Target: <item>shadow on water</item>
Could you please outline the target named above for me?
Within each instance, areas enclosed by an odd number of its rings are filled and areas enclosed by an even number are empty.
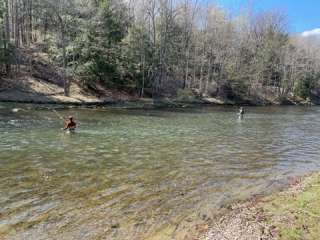
[[[57,109],[62,116],[73,115],[79,124],[79,132],[69,136],[59,130],[63,124],[52,111],[44,108],[25,107],[26,111],[12,112],[12,105],[0,107],[0,128],[2,135],[0,142],[0,236],[9,239],[146,239],[161,235],[160,239],[179,239],[179,234],[185,231],[183,226],[190,226],[218,212],[219,207],[230,202],[274,190],[286,179],[313,171],[320,168],[318,159],[320,138],[315,130],[320,127],[319,119],[320,113],[318,108],[281,107],[247,108],[247,113],[240,122],[237,117],[237,108],[214,108],[186,109],[178,111],[165,110],[81,109]]]

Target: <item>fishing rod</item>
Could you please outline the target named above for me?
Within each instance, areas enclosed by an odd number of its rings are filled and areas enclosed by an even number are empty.
[[[61,115],[54,109],[51,110],[63,121],[66,119]],[[67,130],[68,133],[74,133],[74,131],[75,127],[74,129],[62,128],[60,129],[63,130]]]
[[[65,118],[64,118],[54,109],[51,110],[62,120],[65,120]]]
[[[57,115],[60,120],[64,121],[65,119],[66,118],[62,118],[64,117],[58,113],[55,109],[52,109],[53,112]],[[64,130],[64,128],[61,128],[61,130]]]

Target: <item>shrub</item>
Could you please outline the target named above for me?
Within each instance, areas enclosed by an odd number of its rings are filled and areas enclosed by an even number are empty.
[[[191,101],[189,102],[194,101],[196,100],[196,96],[194,94],[191,89],[178,89],[177,94],[177,100],[182,101],[188,101],[186,102]]]

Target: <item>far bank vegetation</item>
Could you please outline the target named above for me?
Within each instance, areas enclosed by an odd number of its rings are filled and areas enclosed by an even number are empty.
[[[319,96],[320,64],[320,40],[289,34],[289,24],[284,14],[276,11],[253,13],[250,6],[244,7],[240,14],[232,17],[228,11],[216,5],[209,5],[197,0],[21,0],[2,0],[0,4],[0,69],[2,77],[12,77],[26,70],[30,72],[36,63],[27,57],[28,52],[32,50],[46,55],[50,64],[56,67],[61,77],[60,81],[64,87],[65,95],[69,94],[70,81],[76,81],[85,89],[95,89],[98,85],[106,88],[129,89],[141,97],[173,97],[179,95],[183,97],[214,97],[222,99],[250,99],[254,101],[267,101],[271,99],[286,99],[292,97],[299,97],[305,99]]]

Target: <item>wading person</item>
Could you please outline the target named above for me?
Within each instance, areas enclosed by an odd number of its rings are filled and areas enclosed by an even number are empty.
[[[239,112],[239,118],[242,119],[245,113],[244,108],[242,107],[240,107]]]
[[[63,130],[70,131],[75,131],[76,127],[77,126],[75,121],[74,120],[72,116],[69,116],[68,120],[65,122],[65,126],[64,126]]]

